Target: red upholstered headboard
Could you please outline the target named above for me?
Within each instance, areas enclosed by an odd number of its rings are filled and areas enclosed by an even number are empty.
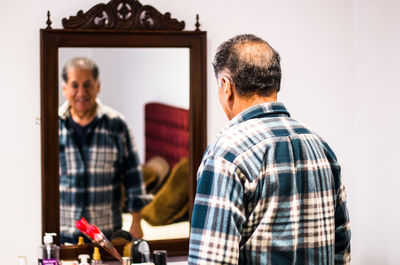
[[[160,156],[167,160],[171,167],[171,168],[184,157],[188,157],[189,149],[189,123],[188,110],[160,103],[147,103],[145,106],[145,156],[146,161],[155,156]]]

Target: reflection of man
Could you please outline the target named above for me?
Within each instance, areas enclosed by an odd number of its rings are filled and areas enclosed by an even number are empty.
[[[214,60],[214,68],[218,81],[219,99],[226,115],[230,121],[217,138],[208,148],[198,171],[198,183],[191,227],[189,264],[339,264],[350,264],[350,231],[344,186],[341,181],[340,167],[333,152],[324,140],[300,123],[290,117],[288,112],[282,103],[277,102],[277,93],[280,89],[281,72],[279,55],[263,40],[253,35],[241,35],[228,40],[219,47]]]
[[[60,202],[61,242],[76,242],[79,233],[75,228],[75,221],[83,216],[91,223],[96,224],[108,238],[114,230],[120,229],[122,224],[121,209],[121,187],[123,183],[125,190],[125,206],[132,212],[133,220],[130,232],[136,238],[142,237],[139,212],[147,201],[137,154],[135,148],[134,142],[126,124],[119,113],[101,103],[97,98],[100,88],[100,83],[98,79],[98,69],[94,62],[86,58],[74,58],[67,62],[63,69],[62,76],[64,81],[63,88],[63,94],[67,100],[59,109],[59,148],[60,170]]]

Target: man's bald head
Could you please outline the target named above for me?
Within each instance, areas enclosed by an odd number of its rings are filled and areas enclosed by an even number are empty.
[[[261,96],[268,96],[275,92],[279,92],[281,76],[280,59],[279,54],[265,41],[260,38],[250,34],[244,34],[232,38],[220,45],[214,58],[213,66],[217,78],[224,73],[228,75],[235,87],[235,89],[240,96],[250,96],[255,94]]]

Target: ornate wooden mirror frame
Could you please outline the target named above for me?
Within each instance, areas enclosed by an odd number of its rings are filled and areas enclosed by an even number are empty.
[[[182,47],[190,48],[190,97],[189,120],[189,138],[190,184],[189,190],[190,200],[189,217],[191,213],[196,187],[196,170],[199,165],[206,146],[206,131],[207,127],[206,116],[206,32],[200,31],[198,21],[194,31],[183,31],[184,23],[170,18],[169,12],[163,15],[154,8],[147,5],[143,6],[137,0],[113,0],[106,4],[98,4],[85,13],[80,10],[76,15],[62,21],[64,29],[52,29],[49,12],[48,14],[47,29],[40,29],[41,53],[41,145],[42,167],[42,232],[56,232],[59,236],[59,202],[58,117],[58,49],[65,47]],[[188,247],[188,238],[179,239],[150,241],[151,249],[164,249],[168,251],[168,255],[187,255]],[[72,247],[62,247],[61,258],[75,258],[77,254],[86,250]],[[58,235],[55,242],[59,243]]]

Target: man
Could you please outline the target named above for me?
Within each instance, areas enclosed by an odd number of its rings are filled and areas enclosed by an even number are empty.
[[[139,212],[148,200],[148,195],[146,195],[138,158],[133,139],[127,126],[121,115],[116,111],[102,104],[97,98],[100,88],[100,83],[98,79],[98,68],[94,62],[87,58],[74,58],[67,62],[62,71],[63,85],[63,94],[67,100],[59,109],[59,150],[60,172],[60,199],[61,243],[67,242],[76,243],[80,233],[75,227],[75,221],[79,220],[82,216],[92,223],[97,225],[108,238],[113,231],[120,229],[122,224],[121,209],[121,187],[123,183],[125,191],[125,205],[132,213],[133,220],[130,232],[134,238],[141,238],[143,235],[140,224],[141,217]]]
[[[219,47],[215,56],[213,65],[218,82],[219,100],[226,115],[230,121],[207,150],[198,171],[197,191],[193,212],[190,237],[189,264],[275,264],[279,265],[294,264],[350,264],[350,232],[346,201],[345,189],[341,181],[340,167],[333,152],[324,140],[300,123],[290,117],[288,112],[282,103],[277,102],[277,94],[280,89],[281,72],[279,55],[267,42],[253,35],[241,35],[228,40]]]

